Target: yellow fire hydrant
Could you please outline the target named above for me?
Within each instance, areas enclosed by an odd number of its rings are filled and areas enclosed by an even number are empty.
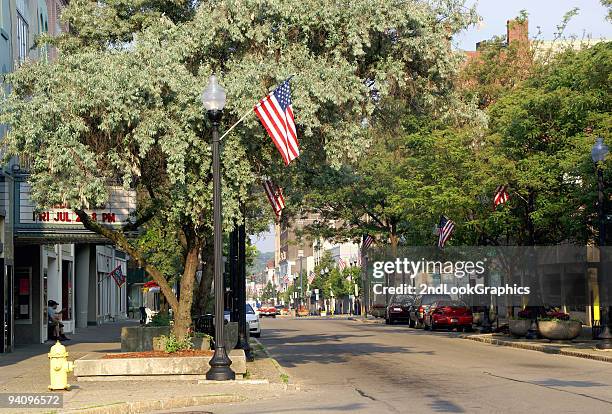
[[[58,340],[55,345],[52,346],[48,355],[50,362],[50,385],[48,386],[49,390],[69,390],[70,386],[67,382],[67,377],[68,373],[73,371],[73,362],[67,360],[68,354],[65,347]]]

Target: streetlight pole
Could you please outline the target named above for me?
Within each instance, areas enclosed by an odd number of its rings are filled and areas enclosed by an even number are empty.
[[[303,305],[303,292],[302,294],[303,286],[302,274],[303,268],[303,264],[302,262],[304,254],[303,250],[299,250],[298,252],[298,256],[300,260],[299,281],[300,285],[299,286],[299,297],[298,312],[298,317],[300,309]]]
[[[606,322],[598,338],[603,341],[595,346],[599,349],[604,350],[612,349],[612,292],[609,286],[605,283],[608,278],[604,271],[604,253],[606,242],[605,211],[604,183],[603,172],[601,165],[609,152],[608,146],[603,142],[603,138],[598,137],[592,149],[591,153],[592,161],[596,164],[598,180],[598,207],[599,229],[599,265],[598,275],[600,290],[599,288],[600,304],[602,297],[605,301],[604,308],[607,303],[608,308],[604,318],[602,318],[602,323]]]
[[[209,363],[210,368],[206,375],[207,380],[223,381],[235,379],[235,374],[229,366],[233,363],[228,356],[224,346],[224,305],[222,247],[222,216],[221,193],[220,164],[220,142],[218,129],[226,99],[225,91],[218,83],[215,75],[211,75],[208,84],[202,94],[202,101],[213,127],[212,136],[213,197],[214,243],[214,284],[215,306],[215,352]]]
[[[238,285],[237,283],[238,290],[239,322],[239,341],[237,347],[239,349],[243,349],[245,353],[246,359],[250,362],[254,360],[248,339],[249,326],[247,326],[246,315],[246,228],[244,222],[238,227]]]

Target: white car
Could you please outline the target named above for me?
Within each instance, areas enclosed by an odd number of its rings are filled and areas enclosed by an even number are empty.
[[[254,310],[251,305],[247,303],[246,306],[246,320],[249,327],[250,335],[254,337],[259,338],[261,334],[260,322],[259,317]]]
[[[251,305],[247,303],[246,306],[246,321],[249,327],[250,335],[254,337],[260,337],[261,333],[259,315],[256,313]],[[227,322],[230,322],[231,318],[230,311],[225,309],[224,317]],[[213,324],[214,326],[214,319]]]

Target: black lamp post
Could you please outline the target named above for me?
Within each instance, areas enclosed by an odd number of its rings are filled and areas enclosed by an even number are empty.
[[[205,90],[202,94],[202,101],[213,127],[212,136],[213,192],[214,247],[214,285],[215,307],[215,352],[209,363],[211,368],[206,375],[207,380],[223,381],[235,379],[235,374],[230,367],[232,362],[228,356],[224,346],[224,306],[222,244],[222,216],[221,193],[220,164],[220,142],[218,129],[222,115],[222,111],[226,101],[225,91],[218,82],[215,75],[212,75]]]
[[[298,257],[300,262],[299,277],[299,295],[298,314],[299,317],[299,311],[300,309],[303,305],[303,291],[302,293],[303,286],[303,281],[302,276],[303,266],[302,262],[304,255],[304,254],[303,250],[299,250],[298,253]]]
[[[596,165],[598,178],[598,205],[600,261],[599,272],[600,300],[603,296],[609,307],[602,322],[608,322],[603,326],[603,330],[597,338],[603,341],[595,346],[599,349],[612,349],[612,306],[610,303],[612,293],[609,286],[605,282],[609,275],[604,274],[604,247],[606,244],[606,237],[604,199],[604,186],[603,171],[600,164],[604,162],[606,157],[609,152],[608,146],[603,142],[603,138],[598,137],[591,151],[591,156],[593,161]]]

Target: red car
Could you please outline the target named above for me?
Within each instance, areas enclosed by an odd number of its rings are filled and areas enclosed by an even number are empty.
[[[276,317],[277,310],[275,306],[270,304],[263,304],[259,309],[259,315],[262,317],[266,316],[269,317]]]
[[[453,300],[440,300],[433,303],[429,309],[424,319],[424,328],[434,330],[440,328],[445,328],[450,329],[457,328],[457,330],[472,331],[473,317],[471,309],[464,302]]]

